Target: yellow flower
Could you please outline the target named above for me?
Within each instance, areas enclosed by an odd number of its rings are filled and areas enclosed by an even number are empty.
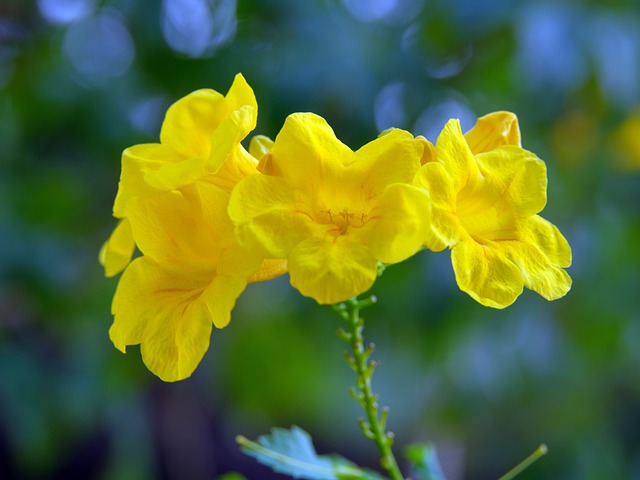
[[[450,120],[444,128],[434,148],[424,139],[425,146],[424,164],[416,178],[416,183],[429,191],[432,203],[432,228],[425,245],[436,252],[449,246],[458,287],[483,305],[502,309],[514,302],[525,286],[549,300],[560,298],[570,289],[571,279],[564,269],[571,265],[571,251],[567,242],[556,227],[538,215],[545,205],[547,181],[545,164],[532,153],[521,148],[516,116],[504,111],[482,117],[474,128],[463,137],[458,120]]]
[[[240,143],[256,125],[257,115],[257,103],[253,92],[242,75],[238,73],[226,97],[211,89],[198,90],[177,101],[168,109],[160,133],[160,143],[142,144],[127,148],[122,154],[122,171],[114,207],[114,217],[122,219],[102,249],[100,259],[107,276],[113,276],[121,272],[129,262],[135,246],[133,238],[128,234],[127,205],[132,198],[154,196],[200,180],[210,182],[229,192],[242,177],[256,172],[257,160],[247,152]]]
[[[248,153],[240,143],[256,125],[257,106],[253,92],[241,75],[237,75],[226,97],[212,90],[199,90],[174,103],[167,112],[160,134],[161,143],[132,146],[123,152],[120,184],[114,207],[114,217],[121,219],[99,254],[107,276],[113,276],[124,270],[113,300],[114,322],[110,330],[110,336],[115,346],[124,352],[127,345],[141,344],[141,353],[147,367],[165,381],[174,381],[189,377],[208,348],[212,324],[219,328],[226,326],[236,300],[248,282],[267,280],[286,272],[286,261],[279,259],[267,260],[240,247],[234,237],[234,230],[227,213],[229,194],[241,178],[257,172],[258,158],[269,152],[270,141],[262,136],[251,143],[255,156]],[[131,262],[136,244],[143,255]]]
[[[141,197],[132,198],[127,212],[133,234],[137,244],[144,255],[132,261],[122,275],[115,294],[112,307],[114,321],[110,331],[110,337],[116,347],[125,353],[126,345],[141,344],[141,354],[148,368],[166,382],[187,378],[192,373],[208,349],[212,327],[223,328],[229,323],[231,310],[247,283],[247,279],[257,270],[262,258],[240,247],[235,240],[232,225],[226,212],[230,194],[203,181],[173,191],[147,198]]]
[[[425,235],[429,206],[428,194],[410,184],[420,167],[422,147],[408,132],[393,130],[354,152],[336,138],[333,131],[323,118],[309,113],[297,113],[288,117],[270,152],[260,160],[262,174],[250,175],[239,182],[231,195],[229,214],[236,227],[237,240],[249,250],[259,252],[266,258],[287,258],[291,284],[303,294],[323,304],[330,304],[345,300],[369,289],[377,277],[377,262],[397,263],[416,253]]]

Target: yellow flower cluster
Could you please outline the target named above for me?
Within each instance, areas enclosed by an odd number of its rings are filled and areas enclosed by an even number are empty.
[[[323,305],[341,302],[369,290],[377,277],[378,265],[402,262],[425,247],[436,252],[449,247],[458,286],[482,304],[500,309],[513,303],[525,286],[550,300],[564,296],[572,282],[564,269],[571,264],[571,249],[556,227],[538,215],[546,203],[546,172],[544,163],[533,154],[521,148],[517,119],[512,113],[498,112],[480,118],[474,128],[463,136],[457,119],[446,124],[435,145],[400,129],[391,129],[355,152],[338,140],[326,120],[312,113],[292,113],[273,142],[265,136],[252,137],[248,152],[241,143],[256,126],[258,103],[242,75],[237,75],[226,97],[212,90],[197,90],[169,107],[160,134],[160,143],[133,146],[123,151],[121,180],[113,211],[119,223],[99,254],[108,277],[123,272],[113,300],[114,321],[109,334],[115,346],[124,352],[127,345],[140,344],[143,360],[150,370],[167,382],[187,378],[194,370],[208,348],[213,324],[220,329],[228,324],[235,302],[249,282],[266,280],[288,272],[292,286]],[[136,246],[142,254],[131,261]]]

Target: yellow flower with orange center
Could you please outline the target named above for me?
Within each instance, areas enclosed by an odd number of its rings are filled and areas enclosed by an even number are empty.
[[[250,155],[240,143],[256,124],[257,108],[252,90],[239,74],[226,97],[212,90],[200,90],[184,97],[169,108],[160,135],[161,143],[132,146],[123,153],[121,179],[113,213],[120,221],[101,251],[100,258],[108,277],[125,270],[119,281],[112,307],[114,320],[109,334],[115,346],[124,352],[128,345],[140,344],[143,360],[150,370],[166,381],[180,380],[191,375],[209,346],[212,327],[222,328],[227,325],[236,300],[249,282],[267,280],[286,272],[286,262],[280,259],[267,259],[240,246],[235,239],[233,226],[227,214],[230,193],[240,179],[257,172],[258,158],[268,153],[272,142],[265,137],[257,137],[251,142]],[[136,245],[143,255],[131,261]]]
[[[340,142],[324,119],[311,113],[297,113],[288,117],[271,150],[261,161],[259,168],[262,173],[248,176],[238,183],[231,195],[229,214],[236,227],[237,240],[249,250],[258,252],[267,258],[287,258],[291,284],[303,294],[323,304],[340,302],[368,290],[376,279],[378,262],[397,263],[419,251],[429,220],[429,198],[427,193],[410,184],[420,167],[423,146],[406,131],[393,130],[355,151]]]
[[[554,225],[537,214],[545,207],[547,181],[545,164],[533,154],[520,147],[520,135],[515,115],[505,112],[496,112],[480,119],[475,127],[463,137],[458,120],[450,120],[441,132],[435,147],[424,139],[425,149],[420,173],[416,178],[416,184],[428,191],[432,202],[432,219],[430,232],[424,244],[437,252],[447,247],[451,249],[452,262],[458,286],[483,305],[502,308],[512,304],[526,286],[549,300],[560,298],[570,289],[571,279],[564,269],[571,265],[571,250],[566,240]]]

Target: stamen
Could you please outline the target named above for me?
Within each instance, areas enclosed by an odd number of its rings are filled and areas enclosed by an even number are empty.
[[[324,210],[320,210],[318,217],[319,223],[324,224],[331,225],[334,227],[330,231],[338,235],[345,235],[348,231],[350,227],[357,228],[361,227],[370,220],[369,215],[363,212],[358,214],[356,213],[350,212],[348,207],[343,207],[342,210],[336,213],[330,209]]]

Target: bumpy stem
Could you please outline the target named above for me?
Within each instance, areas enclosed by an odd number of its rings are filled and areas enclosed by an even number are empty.
[[[348,330],[340,329],[338,333],[339,337],[350,345],[352,351],[346,353],[345,357],[347,362],[356,373],[356,387],[351,389],[351,396],[359,402],[365,411],[367,419],[360,419],[359,424],[361,429],[366,437],[375,442],[380,454],[380,464],[389,473],[391,480],[404,480],[391,448],[393,441],[393,434],[386,431],[386,423],[389,410],[387,407],[380,408],[377,402],[378,397],[372,392],[371,379],[378,362],[371,361],[370,357],[375,347],[372,343],[365,347],[363,334],[364,322],[360,315],[360,310],[375,303],[377,299],[373,296],[367,299],[361,300],[354,298],[346,302],[334,305],[334,309],[348,324]]]

